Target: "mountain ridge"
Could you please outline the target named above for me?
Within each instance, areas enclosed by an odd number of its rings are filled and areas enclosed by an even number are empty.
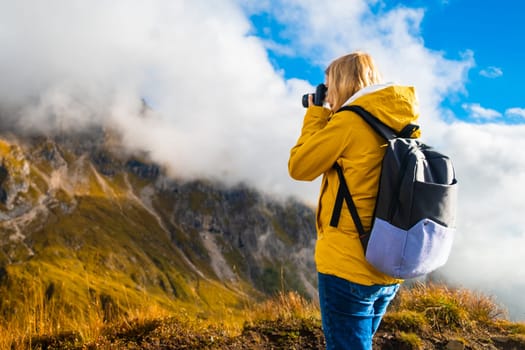
[[[38,284],[48,299],[60,298],[64,310],[86,310],[95,306],[103,310],[105,320],[146,303],[152,303],[168,309],[180,307],[181,302],[206,309],[218,301],[218,295],[224,299],[222,307],[231,307],[273,294],[284,288],[297,291],[310,298],[315,297],[315,269],[313,265],[314,227],[313,210],[294,199],[276,200],[243,184],[229,186],[205,179],[184,180],[170,177],[162,166],[149,162],[146,155],[128,153],[119,148],[112,133],[99,129],[84,133],[49,137],[38,135],[26,137],[0,134],[0,290],[11,298],[0,303],[0,312],[10,317],[28,301],[26,297],[14,297]]]
[[[0,133],[0,296],[0,348],[47,348],[51,349],[120,348],[295,349],[323,349],[324,345],[315,287],[316,271],[313,260],[315,237],[314,210],[295,199],[276,199],[241,183],[231,186],[208,179],[182,179],[173,177],[163,167],[148,160],[147,154],[131,153],[120,147],[116,133],[96,128],[85,132],[50,136]],[[374,349],[524,349],[525,326],[504,321],[504,311],[489,299],[466,291],[424,285],[405,288],[406,282],[386,315],[374,340]]]

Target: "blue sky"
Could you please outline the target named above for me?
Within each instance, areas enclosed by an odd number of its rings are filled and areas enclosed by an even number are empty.
[[[442,106],[451,109],[457,118],[474,123],[496,122],[505,123],[525,123],[525,95],[519,87],[525,78],[523,64],[525,57],[523,18],[525,3],[511,0],[498,1],[497,6],[492,2],[469,0],[408,0],[406,1],[381,1],[370,4],[371,11],[378,16],[399,7],[423,9],[424,13],[417,35],[424,41],[424,46],[429,49],[442,52],[446,58],[455,59],[471,54],[475,63],[470,69],[462,92],[452,94],[443,99]],[[308,80],[313,85],[324,78],[323,67],[312,63],[308,58],[283,54],[270,49],[268,51],[272,64],[278,69],[282,69],[285,77],[290,78],[296,77]],[[293,46],[293,41],[286,33],[287,27],[276,20],[272,13],[265,12],[252,15],[250,19],[255,27],[255,34],[260,37],[280,44]],[[510,108],[522,108],[518,113],[508,113]],[[306,29],[303,36],[307,37],[309,33]]]
[[[466,0],[452,0],[447,2],[437,1],[426,1],[429,5],[422,23],[422,34],[426,46],[435,50],[444,50],[447,55],[453,56],[465,50],[472,50],[476,64],[469,73],[466,87],[468,94],[461,97],[459,101],[448,101],[448,105],[454,110],[457,116],[468,120],[472,120],[466,111],[460,106],[464,103],[479,103],[485,108],[494,110],[504,115],[508,108],[525,107],[525,95],[520,87],[525,77],[525,71],[522,63],[525,59],[525,47],[523,47],[523,37],[525,33],[522,14],[525,9],[525,3],[518,1],[498,1],[496,6],[494,2]],[[505,119],[508,122],[524,122],[525,118],[512,118],[508,115]],[[420,7],[424,1],[410,1],[406,4],[414,3]]]
[[[524,52],[522,34],[523,1],[500,0],[491,8],[491,2],[466,0],[397,2],[373,0],[116,0],[67,1],[0,0],[0,40],[3,49],[0,58],[0,122],[50,133],[65,132],[95,124],[115,130],[127,151],[139,151],[167,169],[169,176],[180,178],[210,178],[226,184],[246,183],[267,194],[284,200],[292,196],[315,207],[321,181],[300,182],[290,179],[287,169],[289,151],[298,138],[304,113],[300,98],[322,80],[325,66],[336,57],[358,49],[371,53],[386,80],[415,86],[419,98],[422,139],[453,159],[460,187],[457,234],[450,260],[440,272],[452,283],[496,295],[510,310],[513,317],[525,321],[525,269],[520,269],[525,241],[525,151],[525,101],[522,91]],[[142,113],[142,97],[152,106],[146,119]]]

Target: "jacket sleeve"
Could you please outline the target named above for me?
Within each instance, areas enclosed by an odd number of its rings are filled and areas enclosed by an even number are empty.
[[[296,144],[291,150],[288,165],[289,173],[291,177],[297,180],[312,181],[332,167],[334,163],[343,152],[347,144],[347,140],[351,133],[351,129],[348,125],[348,118],[345,118],[344,112],[335,114],[330,118],[330,110],[317,106],[311,106],[307,110],[304,120],[301,134]]]

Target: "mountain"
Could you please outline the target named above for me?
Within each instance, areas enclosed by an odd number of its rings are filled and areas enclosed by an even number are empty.
[[[5,131],[0,134],[0,291],[5,297],[0,299],[0,312],[6,321],[24,322],[19,314],[36,312],[28,307],[35,304],[68,315],[74,314],[79,320],[90,317],[96,309],[106,321],[146,305],[168,310],[182,308],[203,313],[219,308],[237,307],[283,290],[294,290],[308,298],[315,296],[315,268],[313,262],[315,228],[313,209],[293,199],[277,200],[244,184],[229,186],[207,179],[181,179],[171,175],[162,165],[151,163],[145,154],[132,154],[120,147],[116,133],[96,127],[84,131],[51,136],[22,134]]]
[[[160,165],[148,161],[147,154],[132,154],[120,146],[118,134],[95,127],[83,132],[47,136],[0,131],[0,349],[80,349],[111,348],[134,349],[196,348],[207,349],[323,349],[324,343],[318,307],[314,299],[316,274],[313,259],[315,228],[313,209],[293,199],[275,199],[244,184],[230,186],[207,179],[181,179]],[[465,290],[415,284],[402,289],[390,307],[374,340],[374,349],[525,349],[525,325],[505,321],[504,311],[489,298]]]

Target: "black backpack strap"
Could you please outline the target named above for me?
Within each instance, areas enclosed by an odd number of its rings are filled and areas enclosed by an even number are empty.
[[[392,129],[362,107],[357,105],[348,105],[340,108],[337,112],[346,110],[355,112],[365,120],[372,128],[376,132],[383,137],[388,140],[398,137],[407,138],[411,138],[412,133],[418,130],[419,126],[415,124],[409,124],[404,127],[399,134]]]
[[[337,171],[340,182],[334,206],[330,223],[330,226],[337,227],[339,222],[340,216],[342,209],[343,200],[345,201],[349,209],[353,219],[354,223],[359,234],[359,237],[365,254],[368,243],[370,233],[366,233],[364,229],[355,205],[350,192],[346,183],[344,176],[343,171],[340,165],[336,162],[332,167]]]

